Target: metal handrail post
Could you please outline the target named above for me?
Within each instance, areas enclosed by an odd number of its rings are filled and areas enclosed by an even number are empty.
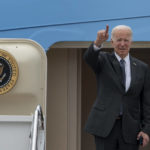
[[[42,106],[38,105],[35,111],[34,117],[33,120],[33,128],[31,132],[32,132],[31,135],[31,139],[32,137],[31,142],[31,150],[37,150],[37,146],[38,136],[38,129],[39,125],[41,125],[40,126],[44,131],[44,119],[41,107]],[[40,121],[41,124],[39,124],[39,121]]]

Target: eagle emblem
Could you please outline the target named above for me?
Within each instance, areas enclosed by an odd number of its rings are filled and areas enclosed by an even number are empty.
[[[4,50],[0,49],[0,95],[6,93],[12,89],[15,85],[18,77],[18,66],[16,61],[14,57],[8,52]]]

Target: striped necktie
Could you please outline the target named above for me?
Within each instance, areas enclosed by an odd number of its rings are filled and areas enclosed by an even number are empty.
[[[125,60],[123,59],[120,60],[120,65],[122,73],[122,82],[124,86],[124,87],[126,91],[126,80],[125,67]],[[124,114],[123,113],[123,105],[121,103],[120,110],[120,115]]]
[[[125,60],[123,59],[120,60],[120,65],[122,73],[122,82],[125,88],[126,88],[126,80],[125,67]]]

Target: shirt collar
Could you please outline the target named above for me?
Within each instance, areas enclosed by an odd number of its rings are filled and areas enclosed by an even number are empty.
[[[121,58],[122,59],[115,51],[115,55],[118,61],[120,62]],[[128,55],[124,58],[125,62],[129,62],[130,61],[129,58],[129,52]]]

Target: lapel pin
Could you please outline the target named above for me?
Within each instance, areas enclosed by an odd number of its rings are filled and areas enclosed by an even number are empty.
[[[136,64],[137,63],[133,62],[133,65],[136,66]]]

